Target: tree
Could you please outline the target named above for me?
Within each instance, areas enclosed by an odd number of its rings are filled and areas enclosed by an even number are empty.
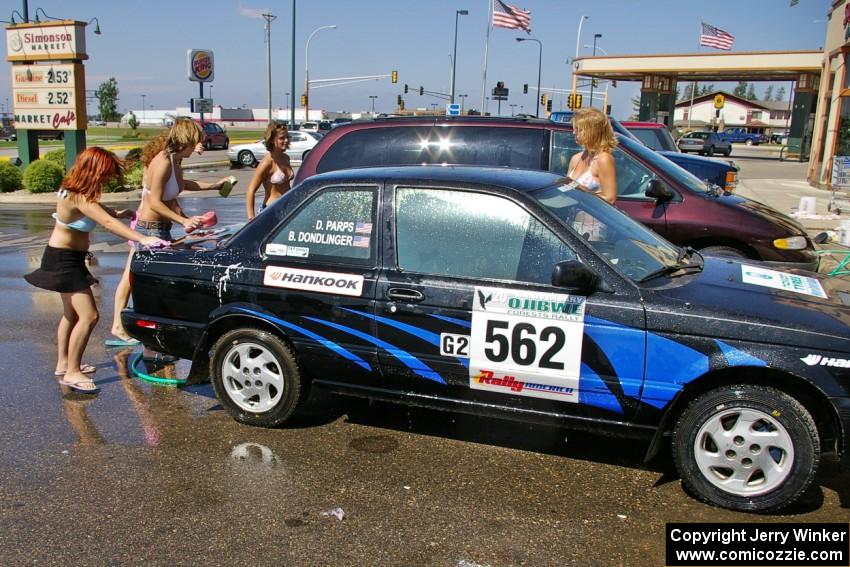
[[[737,96],[741,98],[745,98],[747,90],[747,82],[743,81],[739,81],[737,86],[733,89],[733,95]]]
[[[772,100],[774,87],[773,85],[768,85],[768,86],[765,90],[765,92],[763,98],[764,101],[768,102]]]
[[[775,102],[776,101],[783,101],[785,97],[785,88],[784,86],[780,86],[776,94]]]
[[[100,84],[94,94],[98,100],[98,108],[101,119],[108,121],[117,121],[120,117],[117,111],[118,96],[119,92],[117,81],[113,76],[106,81]]]
[[[699,94],[705,95],[713,93],[715,90],[715,85],[713,84],[706,84],[708,85],[704,85],[702,92]]]
[[[136,130],[138,128],[139,124],[138,120],[134,113],[131,110],[128,120],[128,125],[132,130]]]
[[[757,96],[755,92],[755,88],[754,83],[749,83],[748,86],[746,94],[746,98],[749,100],[757,100]]]
[[[630,119],[635,120],[639,119],[641,103],[641,98],[638,96],[631,99],[633,111],[633,113]]]

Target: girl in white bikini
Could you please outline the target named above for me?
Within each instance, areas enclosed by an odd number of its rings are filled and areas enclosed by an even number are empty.
[[[617,142],[608,118],[599,110],[591,107],[578,110],[574,113],[572,122],[576,140],[585,150],[572,156],[568,170],[568,177],[590,190],[606,201],[612,204],[616,203],[617,191],[616,168],[612,151]]]
[[[266,129],[263,140],[268,152],[259,164],[247,188],[246,199],[247,220],[253,219],[255,215],[255,194],[261,184],[264,188],[265,193],[260,210],[265,209],[290,190],[294,174],[289,157],[285,152],[289,145],[289,140],[287,126],[280,124],[270,123]]]

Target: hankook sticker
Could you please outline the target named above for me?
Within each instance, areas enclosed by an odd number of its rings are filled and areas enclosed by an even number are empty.
[[[323,293],[353,296],[361,296],[363,287],[364,278],[360,275],[297,269],[293,268],[273,266],[267,266],[264,273],[264,285],[276,287],[312,291]]]

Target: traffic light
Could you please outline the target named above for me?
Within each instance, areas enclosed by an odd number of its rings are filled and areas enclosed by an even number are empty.
[[[547,103],[547,96],[545,93],[540,96],[540,103],[545,106]]]
[[[397,95],[397,106],[401,107],[403,104],[402,96],[400,95],[401,94]]]
[[[399,104],[399,110],[403,110],[405,109],[404,100],[402,99]]]
[[[598,88],[599,84],[598,79],[594,79],[596,78],[592,79],[592,87],[594,88]]]
[[[404,84],[404,93],[407,94],[408,92],[408,85],[406,84]]]
[[[419,94],[420,96],[424,95],[424,87],[422,86],[420,86],[419,90]]]
[[[551,112],[552,110],[553,102],[550,98],[550,100],[548,100],[546,106],[546,110],[547,112]]]
[[[572,94],[568,95],[568,108],[570,108],[572,110],[574,107],[574,96],[575,95]]]
[[[582,96],[581,94],[577,94],[576,96],[575,94],[575,108],[578,109],[582,108]]]
[[[528,84],[524,84],[523,87],[523,94],[527,94],[528,92]]]
[[[308,98],[306,94],[302,94],[301,97],[301,106],[307,106]]]
[[[398,76],[398,72],[395,70],[394,69],[391,73],[391,83],[393,83],[393,84],[397,83]]]

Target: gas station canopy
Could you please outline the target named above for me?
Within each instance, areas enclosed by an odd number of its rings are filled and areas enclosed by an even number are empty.
[[[576,75],[601,79],[628,81],[642,81],[646,75],[666,75],[682,81],[794,81],[803,73],[821,73],[824,55],[822,51],[771,51],[764,52],[701,53],[644,55],[602,56],[579,57],[573,60],[573,70]]]

